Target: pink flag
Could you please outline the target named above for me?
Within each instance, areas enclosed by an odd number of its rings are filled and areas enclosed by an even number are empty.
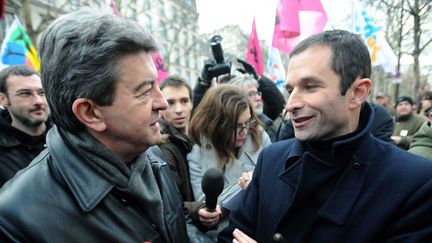
[[[120,17],[122,17],[122,16],[119,10],[116,5],[115,1],[113,0],[111,0],[110,5],[114,14]]]
[[[252,65],[253,65],[255,69],[259,75],[263,75],[263,67],[261,51],[259,41],[256,30],[255,20],[254,18],[252,27],[252,31],[249,38],[248,45],[248,49],[246,57],[246,61]]]
[[[301,41],[311,35],[318,33],[322,31],[327,21],[327,16],[321,4],[320,0],[279,0],[279,2],[276,13],[274,32],[272,45],[281,51],[289,54],[293,48]]]
[[[152,59],[156,67],[158,74],[158,76],[157,83],[160,84],[160,82],[164,79],[168,77],[168,73],[164,63],[164,61],[159,51],[152,53]],[[120,12],[116,6],[115,2],[116,1],[112,0],[111,1],[110,5],[114,14],[120,17],[122,17]]]
[[[157,70],[158,74],[158,80],[157,78],[158,83],[159,85],[161,81],[168,77],[168,74],[167,69],[165,66],[164,61],[159,51],[152,53],[152,58]]]

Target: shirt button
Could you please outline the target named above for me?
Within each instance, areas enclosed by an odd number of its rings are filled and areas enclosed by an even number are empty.
[[[275,233],[273,236],[273,240],[276,242],[282,242],[284,239],[283,235],[280,233]]]
[[[151,226],[155,229],[157,230],[157,228],[156,224],[152,223]]]
[[[352,169],[355,171],[357,171],[361,168],[361,164],[357,162],[354,162],[352,165]]]
[[[212,149],[211,148],[211,145],[210,144],[206,144],[205,148],[208,150]]]

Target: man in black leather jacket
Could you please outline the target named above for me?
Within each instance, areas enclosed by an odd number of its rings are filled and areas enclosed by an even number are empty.
[[[0,111],[0,187],[8,180],[14,176],[16,172],[25,167],[45,148],[45,136],[50,126],[48,121],[49,113],[48,106],[42,86],[41,80],[38,74],[32,69],[24,65],[14,65],[3,69],[0,73],[0,99],[5,109]]]
[[[41,78],[52,113],[53,127],[47,134],[47,148],[26,167],[0,189],[0,242],[187,242],[191,241],[202,242],[207,240],[201,235],[192,235],[197,232],[192,224],[187,226],[180,195],[171,177],[168,166],[156,156],[155,151],[147,148],[161,141],[158,121],[160,110],[166,109],[167,103],[156,83],[157,73],[150,54],[158,49],[152,37],[137,23],[122,19],[111,14],[96,12],[92,10],[81,10],[59,18],[49,25],[40,40]]]

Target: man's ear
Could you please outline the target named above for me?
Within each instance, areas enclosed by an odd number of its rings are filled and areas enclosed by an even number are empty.
[[[3,105],[1,106],[6,107],[8,105],[9,105],[8,97],[2,92],[0,92],[0,105]]]
[[[367,99],[369,95],[371,90],[372,82],[370,79],[366,78],[358,78],[352,83],[350,91],[351,89],[352,95],[350,101],[350,107],[354,108],[357,107],[361,106]]]
[[[100,111],[99,107],[92,100],[83,98],[78,98],[73,102],[72,106],[72,110],[75,116],[84,126],[97,132],[101,132],[106,129],[106,125],[103,118],[103,114]]]

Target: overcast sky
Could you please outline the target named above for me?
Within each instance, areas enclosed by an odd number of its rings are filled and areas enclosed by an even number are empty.
[[[239,25],[246,33],[250,33],[254,15],[256,18],[257,31],[260,39],[265,39],[269,40],[272,38],[277,0],[196,0],[198,12],[199,12],[199,26],[201,34],[211,32],[226,25],[233,24]],[[351,5],[349,0],[321,0],[323,6],[326,11],[329,20],[325,29],[341,28],[346,29],[351,27],[351,23],[347,23],[349,18],[347,17],[351,12]]]

